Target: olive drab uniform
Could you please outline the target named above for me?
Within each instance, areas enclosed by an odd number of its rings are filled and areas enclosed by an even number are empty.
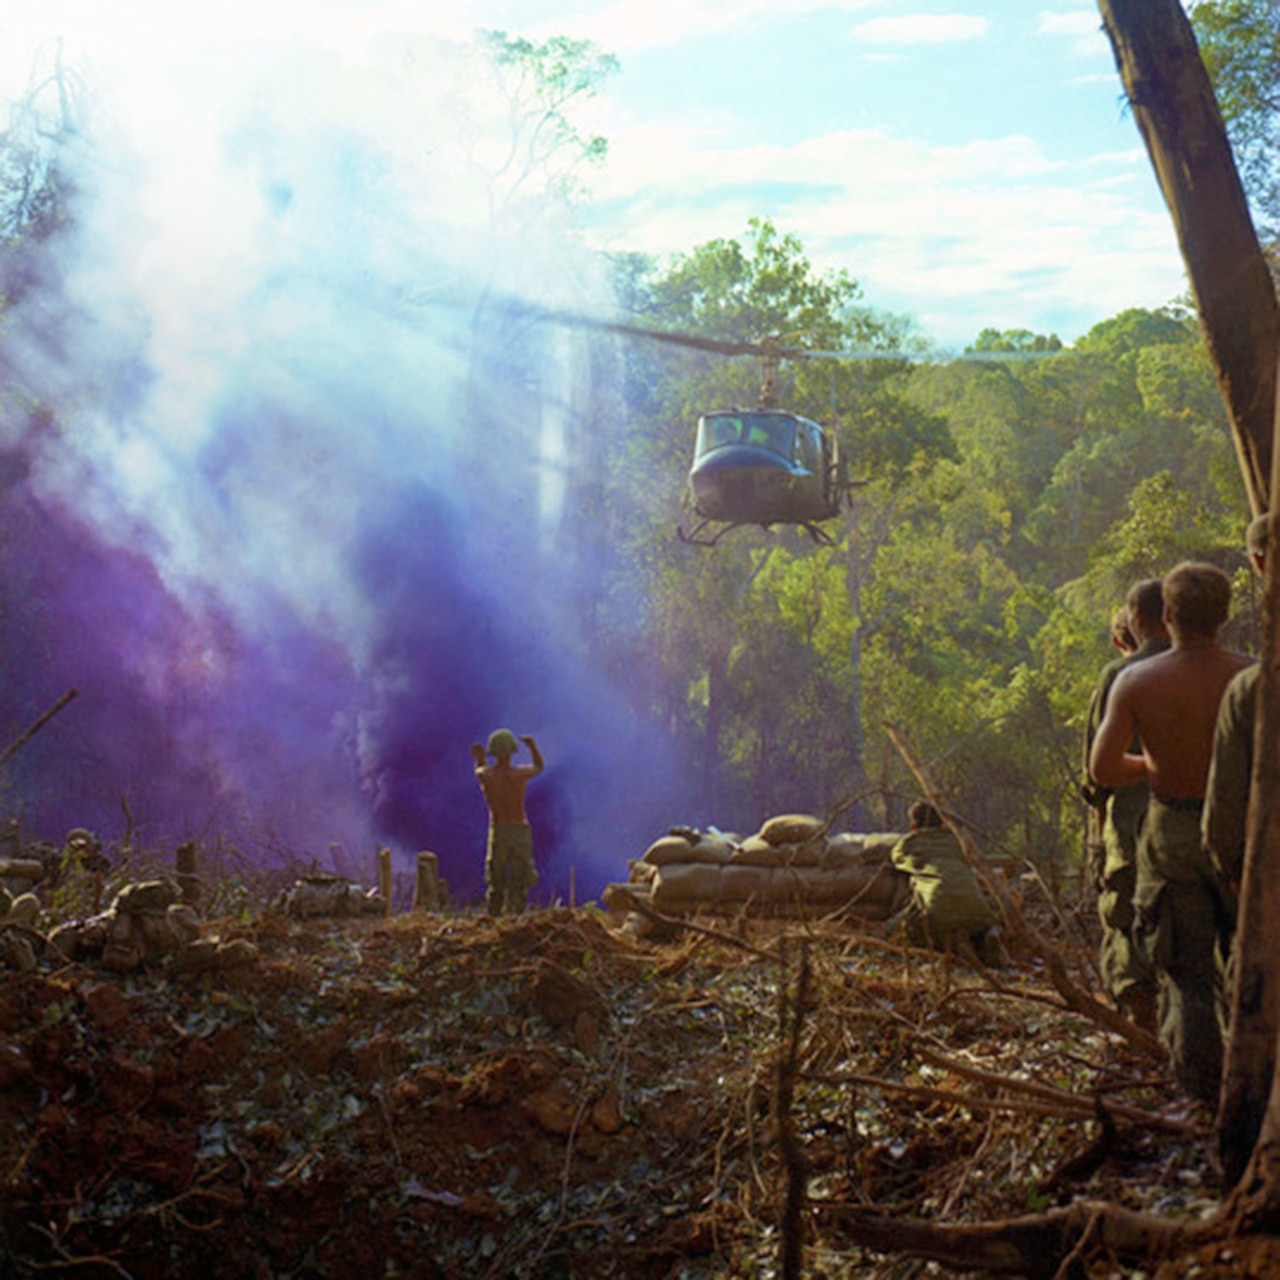
[[[1218,711],[1201,825],[1202,843],[1214,870],[1225,907],[1220,950],[1228,957],[1224,984],[1228,992],[1235,980],[1232,942],[1238,907],[1237,895],[1243,878],[1248,805],[1251,786],[1256,704],[1260,667],[1256,664],[1237,674],[1226,688]]]
[[[1202,802],[1198,800],[1165,800],[1152,796],[1138,836],[1135,902],[1135,938],[1162,976],[1159,993],[1160,1040],[1168,1048],[1175,1078],[1187,1093],[1212,1106],[1218,1102],[1223,1057],[1225,946],[1229,945],[1233,916],[1201,836]]]
[[[519,914],[526,909],[530,893],[539,881],[533,855],[533,839],[531,827],[525,824],[491,824],[488,833],[485,867],[487,889],[486,906],[489,913],[496,916],[508,913]]]
[[[1148,788],[1145,781],[1114,790],[1100,786],[1089,777],[1088,761],[1091,748],[1104,715],[1110,690],[1116,678],[1128,665],[1167,650],[1167,640],[1147,641],[1133,653],[1110,663],[1103,670],[1090,701],[1084,744],[1084,779],[1080,794],[1099,815],[1100,832],[1091,821],[1088,848],[1089,873],[1097,895],[1097,907],[1102,929],[1099,964],[1106,992],[1121,1009],[1154,1004],[1157,984],[1154,970],[1146,954],[1135,944],[1133,932],[1138,830],[1147,808]]]
[[[1243,873],[1247,810],[1251,783],[1257,688],[1261,666],[1254,664],[1236,675],[1226,689],[1219,707],[1202,821],[1202,836],[1224,886],[1239,886]]]
[[[965,858],[953,833],[945,827],[923,827],[904,835],[892,849],[892,864],[911,878],[911,899],[904,913],[908,937],[913,943],[943,949],[959,937],[967,938],[982,955],[984,934],[997,922],[996,913]]]

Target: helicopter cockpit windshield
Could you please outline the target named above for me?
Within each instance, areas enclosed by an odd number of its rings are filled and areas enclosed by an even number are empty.
[[[695,455],[698,459],[717,449],[729,446],[746,445],[767,450],[789,462],[793,460],[794,438],[794,423],[789,417],[764,413],[745,413],[724,412],[704,415],[700,420]]]

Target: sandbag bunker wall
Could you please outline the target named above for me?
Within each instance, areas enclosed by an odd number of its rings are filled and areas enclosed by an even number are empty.
[[[609,885],[604,898],[606,905],[619,910],[652,910],[665,915],[688,915],[697,912],[732,914],[745,910],[763,915],[805,915],[845,913],[869,920],[886,920],[904,906],[909,896],[909,877],[892,866],[890,856],[900,833],[828,833],[822,820],[804,815],[782,815],[767,821],[758,833],[740,841],[720,833],[678,829],[653,843],[641,858],[631,862],[628,883]]]

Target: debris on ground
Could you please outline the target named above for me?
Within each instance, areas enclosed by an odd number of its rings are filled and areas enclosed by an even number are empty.
[[[592,907],[533,910],[519,917],[368,910],[299,914],[286,908],[299,876],[254,887],[249,876],[206,886],[207,911],[193,920],[169,875],[116,873],[100,950],[82,934],[93,914],[57,921],[54,904],[89,900],[88,873],[68,879],[0,928],[31,933],[31,963],[0,963],[0,1277],[61,1273],[172,1280],[198,1276],[579,1278],[777,1276],[790,1182],[802,1168],[804,1274],[859,1280],[944,1273],[860,1245],[853,1226],[860,1210],[936,1222],[978,1222],[1095,1198],[1174,1218],[1199,1219],[1216,1207],[1210,1118],[1176,1095],[1165,1068],[1063,1003],[1038,960],[994,970],[905,946],[874,920],[689,914],[661,936],[635,937],[622,914]],[[1087,970],[1094,952],[1090,913],[1044,898],[1041,926]],[[789,1007],[800,957],[808,975],[801,1007]],[[781,1136],[790,1135],[800,1163],[783,1159]],[[1121,1274],[1082,1254],[1093,1276]],[[74,948],[63,947],[65,924],[76,924]]]

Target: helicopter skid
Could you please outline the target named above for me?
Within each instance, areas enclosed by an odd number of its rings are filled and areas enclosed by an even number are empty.
[[[709,548],[717,545],[721,538],[736,529],[747,527],[758,527],[766,531],[772,531],[775,525],[741,521],[721,523],[704,517],[700,519],[690,532],[686,532],[682,526],[677,526],[676,532],[679,540],[687,545]],[[797,522],[810,536],[816,545],[827,546],[836,546],[835,540],[826,530],[811,522]],[[719,523],[721,525],[709,536],[703,536],[710,527]]]

